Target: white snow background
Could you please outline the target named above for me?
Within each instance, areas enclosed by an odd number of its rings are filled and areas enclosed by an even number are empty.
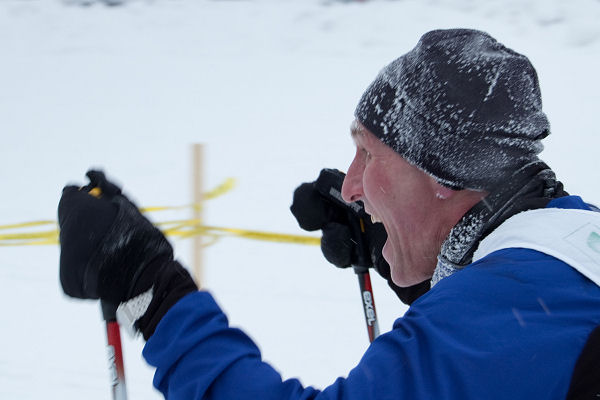
[[[433,28],[470,27],[488,31],[506,45],[529,56],[539,73],[545,109],[553,127],[542,156],[555,170],[569,192],[582,195],[589,202],[600,202],[598,171],[600,95],[600,0],[534,0],[488,1],[458,0],[341,2],[308,0],[217,1],[187,0],[132,1],[120,7],[80,7],[50,0],[0,0],[0,225],[54,218],[61,189],[67,182],[84,183],[84,172],[91,166],[103,167],[139,205],[181,205],[191,202],[190,143],[206,143],[205,186],[210,189],[230,176],[239,180],[235,190],[206,204],[205,221],[212,225],[302,234],[288,208],[296,185],[315,179],[322,167],[346,169],[355,151],[348,131],[355,106],[364,89],[384,65],[413,47],[423,33]],[[241,327],[258,342],[266,359],[287,377],[299,377],[304,384],[324,387],[354,367],[368,345],[355,274],[329,266],[315,247],[227,238],[206,249],[204,286],[213,292],[235,326]],[[0,247],[0,399],[105,399],[110,397],[104,326],[97,303],[70,300],[61,293],[58,281],[58,247]],[[129,399],[159,399],[151,384],[153,371],[141,360],[142,339],[123,338]],[[372,274],[381,330],[386,332],[405,309],[380,278]],[[173,241],[179,259],[189,266],[191,249],[189,241]],[[190,217],[184,212],[151,214],[154,221]]]

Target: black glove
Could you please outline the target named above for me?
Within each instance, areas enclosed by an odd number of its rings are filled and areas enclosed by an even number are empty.
[[[430,288],[430,280],[405,288],[400,288],[392,282],[389,265],[382,256],[382,249],[388,237],[382,224],[372,223],[361,202],[346,203],[341,196],[341,190],[345,174],[335,169],[322,169],[316,182],[304,183],[295,190],[292,204],[290,208],[302,229],[309,231],[322,230],[321,250],[327,260],[338,267],[345,268],[352,265],[367,268],[374,267],[381,276],[387,280],[388,284],[405,304],[410,304]]]
[[[60,257],[60,279],[63,290],[69,296],[85,299],[99,299],[111,304],[118,305],[154,287],[152,300],[145,314],[136,324],[146,339],[153,333],[157,323],[171,306],[183,296],[198,289],[190,275],[178,262],[174,261],[172,247],[161,232],[155,227],[138,211],[137,207],[122,194],[120,188],[106,179],[104,173],[97,171],[88,171],[89,184],[84,187],[68,186],[64,188],[58,208],[61,252]]]

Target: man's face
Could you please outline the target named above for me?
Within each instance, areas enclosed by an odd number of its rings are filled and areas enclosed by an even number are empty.
[[[366,212],[371,215],[373,220],[382,222],[388,234],[388,238],[383,248],[383,256],[390,265],[392,280],[398,285],[404,287],[424,281],[432,276],[441,244],[449,232],[449,227],[444,228],[447,221],[443,214],[442,198],[449,190],[438,184],[432,177],[410,164],[356,121],[352,127],[352,135],[356,145],[356,153],[343,184],[342,195],[345,201],[351,202],[360,200],[364,202]]]

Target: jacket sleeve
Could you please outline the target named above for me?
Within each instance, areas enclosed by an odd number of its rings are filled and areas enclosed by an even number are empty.
[[[229,327],[227,318],[209,293],[200,291],[186,296],[170,309],[159,324],[155,333],[148,341],[144,349],[143,354],[149,364],[156,367],[154,385],[168,399],[223,399],[264,398],[265,388],[277,389],[278,394],[272,393],[272,398],[312,398],[318,392],[309,389],[303,390],[297,380],[292,380],[282,383],[278,373],[267,364],[262,362],[259,349],[241,330]]]
[[[446,278],[412,304],[407,313],[396,321],[392,330],[378,337],[369,347],[356,367],[351,370],[346,378],[339,378],[322,391],[301,385],[297,379],[284,380],[269,364],[262,361],[259,349],[241,330],[229,327],[227,319],[210,294],[202,291],[189,294],[169,310],[144,348],[144,357],[156,370],[154,384],[167,399],[246,400],[285,400],[480,399],[564,399],[575,363],[590,333],[597,325],[600,306],[600,288],[572,268],[555,258],[528,249],[507,249],[493,253],[470,267]]]
[[[317,399],[358,399],[363,400],[387,398],[403,398],[390,393],[390,381],[399,383],[400,370],[406,368],[406,362],[399,362],[398,357],[405,356],[400,352],[383,349],[395,344],[378,339],[375,346],[371,345],[358,366],[351,371],[347,378],[339,378],[331,385],[322,391],[309,387],[303,387],[297,379],[282,380],[278,372],[268,364],[262,361],[260,351],[247,335],[238,329],[229,327],[226,317],[209,293],[200,291],[184,297],[167,313],[146,345],[143,354],[148,363],[156,368],[154,385],[169,400],[186,399],[234,399],[245,400],[296,399],[300,400]],[[378,380],[388,380],[387,384],[377,384]],[[406,369],[402,375],[407,375]]]

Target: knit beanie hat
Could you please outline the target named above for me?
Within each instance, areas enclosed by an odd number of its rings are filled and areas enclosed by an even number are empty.
[[[355,116],[365,127],[409,162],[434,177],[439,183],[454,189],[479,189],[490,190],[498,186],[508,176],[525,165],[536,160],[543,147],[540,141],[549,134],[549,123],[542,109],[541,96],[536,71],[526,57],[502,45],[485,32],[463,29],[431,31],[422,36],[416,47],[384,68],[363,95],[355,111]]]

